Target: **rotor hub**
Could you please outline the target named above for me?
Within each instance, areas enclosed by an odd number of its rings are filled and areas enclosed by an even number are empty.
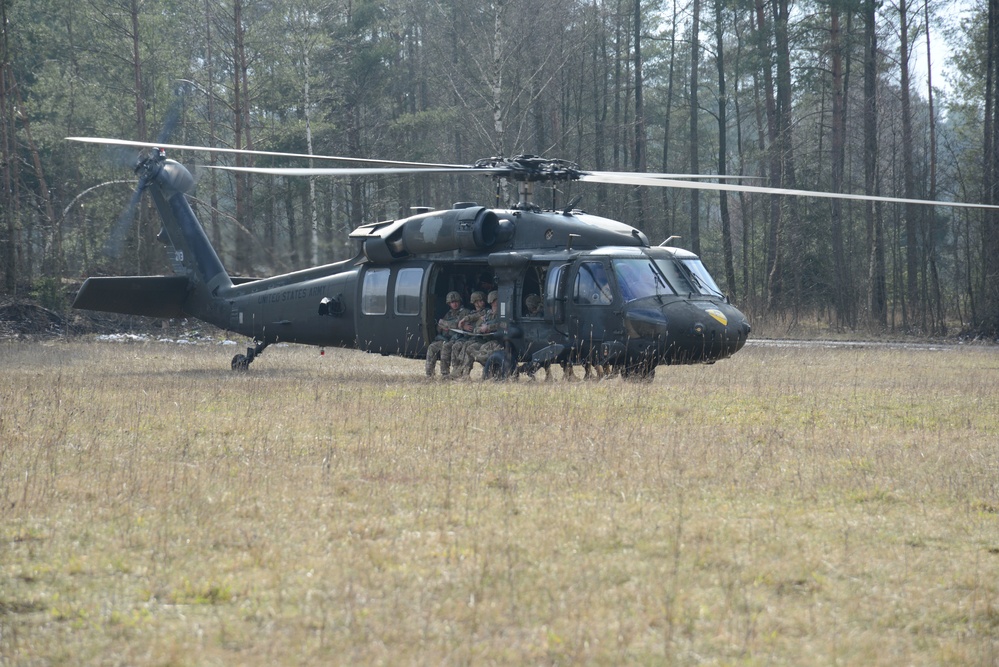
[[[506,170],[506,172],[497,175],[521,182],[554,182],[578,180],[583,174],[576,164],[565,160],[544,158],[536,155],[519,155],[511,158],[495,157],[482,159],[475,163],[475,168],[488,168]]]

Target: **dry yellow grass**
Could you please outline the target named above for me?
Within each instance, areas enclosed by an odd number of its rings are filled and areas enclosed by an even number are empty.
[[[441,383],[425,381],[421,363],[337,350],[273,347],[243,376],[227,370],[232,347],[64,342],[0,345],[0,664],[739,664],[990,665],[999,660],[999,350],[984,347],[931,350],[747,348],[733,359],[710,367],[660,368],[655,383],[598,382]]]

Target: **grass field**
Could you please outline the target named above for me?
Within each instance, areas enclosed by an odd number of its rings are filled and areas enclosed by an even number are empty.
[[[660,368],[654,382],[428,382],[420,362],[335,350],[272,346],[245,375],[228,371],[231,346],[76,342],[0,343],[0,664],[217,665],[326,664],[695,664],[992,665],[999,662],[999,349],[976,347],[929,349],[751,347],[715,366]]]

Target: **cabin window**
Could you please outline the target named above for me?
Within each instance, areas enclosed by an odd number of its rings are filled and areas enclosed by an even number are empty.
[[[424,270],[420,268],[408,268],[399,270],[396,278],[395,295],[395,315],[418,315],[420,311],[420,295]]]
[[[612,293],[604,264],[600,262],[582,262],[579,266],[574,286],[573,295],[575,303],[583,305],[609,305],[612,300]]]
[[[362,291],[362,312],[366,315],[384,315],[387,311],[387,292],[390,269],[370,269],[365,273]]]
[[[544,314],[544,293],[547,265],[533,265],[526,272],[523,279],[521,295],[521,316],[528,318],[542,318]],[[537,308],[531,309],[528,304],[529,300],[533,304],[537,304]]]

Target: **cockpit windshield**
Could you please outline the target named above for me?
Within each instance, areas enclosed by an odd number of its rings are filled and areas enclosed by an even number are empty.
[[[639,298],[666,294],[671,295],[676,293],[669,285],[665,278],[652,260],[646,257],[638,259],[613,259],[613,265],[615,274],[621,294],[625,302],[629,302]]]
[[[656,259],[655,263],[663,272],[678,294],[698,294],[719,297],[724,296],[706,268],[700,260],[695,258]]]

